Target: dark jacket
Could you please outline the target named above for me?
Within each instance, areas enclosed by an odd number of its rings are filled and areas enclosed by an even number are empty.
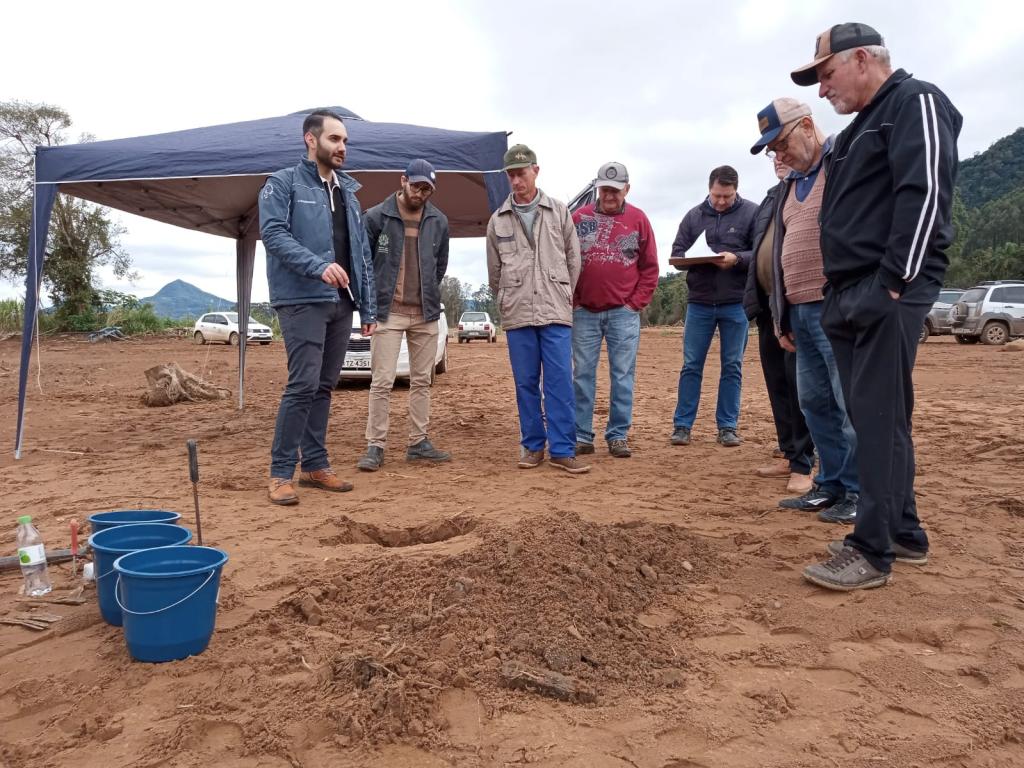
[[[768,190],[765,197],[758,208],[755,218],[750,263],[748,267],[743,302],[744,309],[748,320],[752,320],[763,312],[770,312],[769,299],[758,282],[756,261],[761,244],[772,220],[777,215],[777,202],[779,198],[779,192],[785,182],[781,181],[775,186]]]
[[[748,267],[751,261],[754,222],[758,211],[757,205],[738,196],[728,211],[720,213],[713,208],[707,199],[686,214],[680,224],[671,252],[671,257],[682,257],[703,232],[710,249],[715,252],[733,252],[739,260],[731,269],[724,270],[712,264],[703,264],[690,267],[687,272],[688,302],[704,304],[720,304],[739,303],[743,301]]]
[[[949,261],[944,252],[953,239],[951,208],[958,161],[956,142],[963,118],[938,87],[911,77],[902,68],[891,75],[871,101],[837,137],[827,168],[828,177],[821,212],[821,241],[826,277],[831,285],[842,288],[874,273],[885,288],[901,293],[907,283],[922,275],[941,283]]]
[[[400,265],[403,257],[405,229],[394,193],[381,203],[367,210],[364,216],[370,251],[372,255],[378,305],[378,317],[382,322],[388,318],[395,291]],[[439,319],[441,311],[440,284],[446,272],[449,253],[449,226],[447,218],[436,206],[428,202],[424,206],[419,231],[419,266],[423,319],[428,322]]]
[[[340,301],[339,289],[324,282],[321,277],[328,265],[335,262],[332,213],[328,197],[314,162],[304,159],[292,168],[286,168],[271,175],[264,184],[258,200],[260,231],[267,255],[266,263],[271,306],[276,306]],[[372,263],[360,212],[360,206],[355,193],[361,186],[347,174],[335,171],[345,202],[350,240],[351,269],[350,288],[363,324],[376,323],[376,298]]]

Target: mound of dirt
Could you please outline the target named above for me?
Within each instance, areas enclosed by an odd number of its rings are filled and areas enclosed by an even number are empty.
[[[681,685],[698,670],[672,646],[699,618],[686,601],[687,588],[721,573],[710,543],[675,526],[644,523],[606,526],[583,521],[575,513],[548,514],[504,528],[477,526],[478,545],[460,553],[393,556],[390,547],[404,545],[415,532],[431,541],[475,528],[472,519],[458,517],[403,532],[357,528],[347,517],[337,520],[338,539],[381,546],[380,556],[352,562],[330,580],[318,577],[239,629],[225,663],[233,669],[202,706],[212,714],[245,700],[246,722],[240,722],[248,750],[279,751],[277,733],[292,723],[322,722],[341,746],[362,740],[446,743],[461,713],[508,699],[544,694],[582,703],[605,703],[623,694],[640,697],[660,687]]]

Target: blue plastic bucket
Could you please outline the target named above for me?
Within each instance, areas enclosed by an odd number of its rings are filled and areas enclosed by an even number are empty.
[[[98,513],[91,515],[88,519],[93,534],[112,527],[128,524],[143,523],[164,523],[175,524],[182,516],[177,512],[162,510],[136,509],[138,510],[121,510]]]
[[[115,595],[124,617],[124,634],[130,655],[140,662],[163,662],[181,659],[201,653],[208,645],[214,629],[221,571],[229,556],[219,549],[196,546],[170,546],[143,550],[121,556],[115,561],[114,568],[118,575]]]
[[[127,525],[117,525],[93,534],[88,538],[94,554],[98,601],[101,615],[108,624],[122,626],[122,614],[117,604],[114,590],[117,576],[114,570],[114,563],[121,556],[138,550],[186,544],[192,539],[192,532],[182,526],[159,523],[139,523]]]

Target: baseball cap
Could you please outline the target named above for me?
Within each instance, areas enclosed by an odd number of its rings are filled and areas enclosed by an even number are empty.
[[[624,189],[629,182],[628,172],[625,166],[618,162],[612,161],[601,166],[598,172],[594,183],[596,187],[611,187],[620,190]]]
[[[436,174],[432,165],[427,161],[423,159],[414,159],[409,164],[404,175],[410,183],[428,183],[432,188],[436,188]]]
[[[527,167],[537,163],[536,155],[526,144],[516,144],[507,150],[503,158],[503,166],[504,170],[514,169]]]
[[[884,41],[880,33],[868,25],[859,23],[842,23],[834,26],[818,35],[815,48],[814,59],[809,63],[793,71],[791,76],[796,85],[809,86],[818,83],[817,66],[839,52],[863,46],[884,45]]]
[[[751,154],[757,154],[778,137],[785,125],[802,117],[811,115],[811,110],[808,105],[793,98],[783,97],[774,100],[757,114],[758,126],[762,136],[750,149]]]

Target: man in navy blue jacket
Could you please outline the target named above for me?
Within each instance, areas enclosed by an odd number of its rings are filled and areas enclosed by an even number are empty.
[[[288,379],[279,408],[271,454],[269,497],[272,503],[286,505],[299,503],[291,480],[301,458],[299,485],[337,492],[352,490],[352,485],[339,479],[331,468],[325,443],[331,399],[346,354],[354,310],[359,310],[363,335],[371,335],[376,325],[376,302],[372,261],[356,195],[360,184],[340,170],[346,156],[347,131],[339,115],[323,110],[308,114],[302,126],[308,156],[297,165],[277,172],[266,181],[259,198],[260,232],[265,247],[270,300],[278,315],[288,359]]]
[[[889,581],[893,562],[927,563],[929,542],[918,518],[914,490],[915,463],[911,432],[913,401],[912,372],[924,319],[938,295],[948,263],[945,251],[953,239],[952,202],[958,159],[956,143],[963,119],[941,90],[900,70],[893,71],[881,34],[866,24],[851,23],[835,25],[818,36],[814,60],[791,74],[797,85],[819,84],[819,96],[828,99],[838,113],[858,115],[836,139],[829,160],[820,220],[821,242],[826,283],[821,322],[834,350],[847,408],[856,434],[861,492],[854,532],[829,546],[830,560],[804,569],[805,578],[822,587],[843,591],[881,586]]]
[[[720,166],[710,173],[708,198],[687,213],[680,224],[672,249],[671,257],[683,257],[703,233],[709,248],[721,257],[718,262],[689,266],[687,277],[688,299],[684,324],[683,365],[680,373],[671,440],[672,445],[688,445],[698,409],[704,367],[715,329],[719,330],[721,367],[716,414],[719,444],[733,448],[741,443],[737,432],[742,379],[742,364],[748,333],[748,322],[743,306],[743,302],[758,206],[738,196],[738,173],[729,166]],[[693,256],[707,256],[707,253],[697,253]]]

